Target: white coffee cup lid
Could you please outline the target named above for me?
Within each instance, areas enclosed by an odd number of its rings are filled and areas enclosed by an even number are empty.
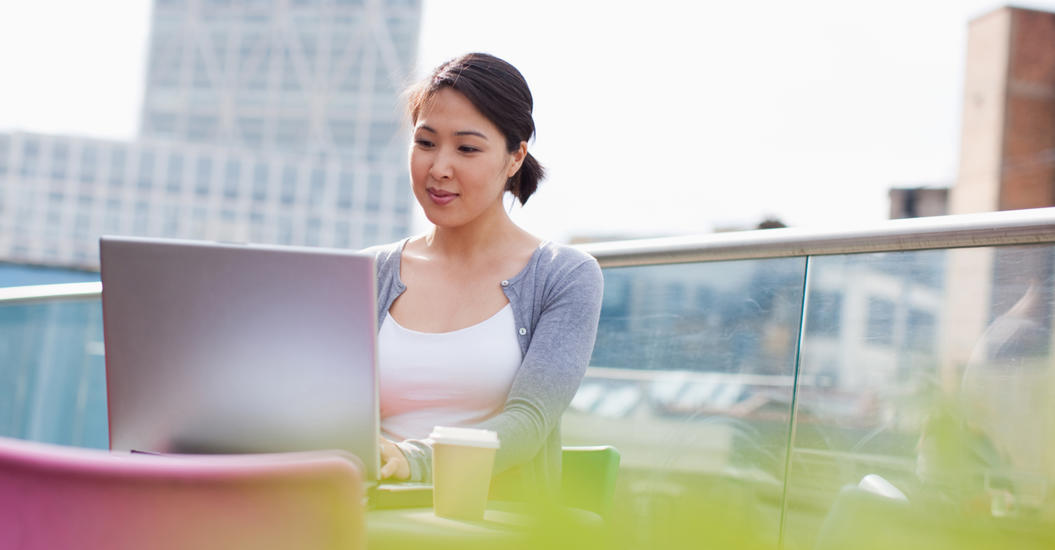
[[[499,448],[500,444],[496,432],[489,430],[455,427],[435,426],[429,438],[436,443],[461,445],[488,448]]]

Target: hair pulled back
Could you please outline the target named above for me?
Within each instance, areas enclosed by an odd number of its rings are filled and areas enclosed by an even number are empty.
[[[407,93],[408,109],[412,122],[416,122],[427,102],[441,89],[450,88],[464,95],[482,115],[498,127],[504,136],[509,153],[516,151],[521,142],[529,141],[535,131],[534,122],[532,117],[533,99],[525,79],[519,71],[506,61],[486,53],[469,53],[448,61],[436,68],[430,76],[409,89]],[[506,188],[524,205],[545,175],[544,168],[529,152],[517,173],[507,180]]]

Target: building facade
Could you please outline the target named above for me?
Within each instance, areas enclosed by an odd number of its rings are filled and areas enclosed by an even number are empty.
[[[405,162],[407,137],[398,96],[413,72],[421,10],[419,0],[302,1],[156,0],[154,8],[140,135],[132,142],[24,133],[0,134],[0,261],[97,269],[99,235],[112,234],[357,248],[398,238],[409,233],[412,201]]]
[[[965,77],[959,173],[949,198],[949,213],[958,214],[1055,206],[1055,48],[1055,13],[1006,6],[978,17],[969,23]],[[986,254],[973,254],[968,251],[949,251],[949,273],[972,273],[971,277],[955,277],[946,282],[947,293],[962,298],[950,301],[947,315],[973,330],[950,330],[944,346],[955,351],[945,366],[949,380],[959,379],[958,370],[969,362],[973,342],[962,337],[979,332],[1033,289],[1049,304],[1055,290],[1049,285],[1055,271],[1055,263],[1049,254],[1029,253],[1025,250],[996,250]],[[1054,313],[1049,309],[1032,313],[1036,322],[1052,335]]]

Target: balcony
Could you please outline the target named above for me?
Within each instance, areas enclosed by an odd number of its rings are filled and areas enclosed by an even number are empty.
[[[566,445],[615,445],[623,457],[610,529],[614,547],[865,548],[876,547],[1055,548],[1055,323],[1055,208],[889,222],[877,227],[838,232],[785,229],[587,245],[604,269],[606,286],[597,343],[587,376],[563,420]],[[76,446],[107,448],[104,356],[99,284],[0,288],[0,435]]]

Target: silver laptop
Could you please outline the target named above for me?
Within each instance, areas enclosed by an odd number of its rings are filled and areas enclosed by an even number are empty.
[[[373,257],[341,250],[114,237],[102,237],[100,247],[110,449],[165,453],[243,453],[333,449],[349,451],[364,460],[367,480],[378,479],[378,408],[377,404],[375,278]]]

